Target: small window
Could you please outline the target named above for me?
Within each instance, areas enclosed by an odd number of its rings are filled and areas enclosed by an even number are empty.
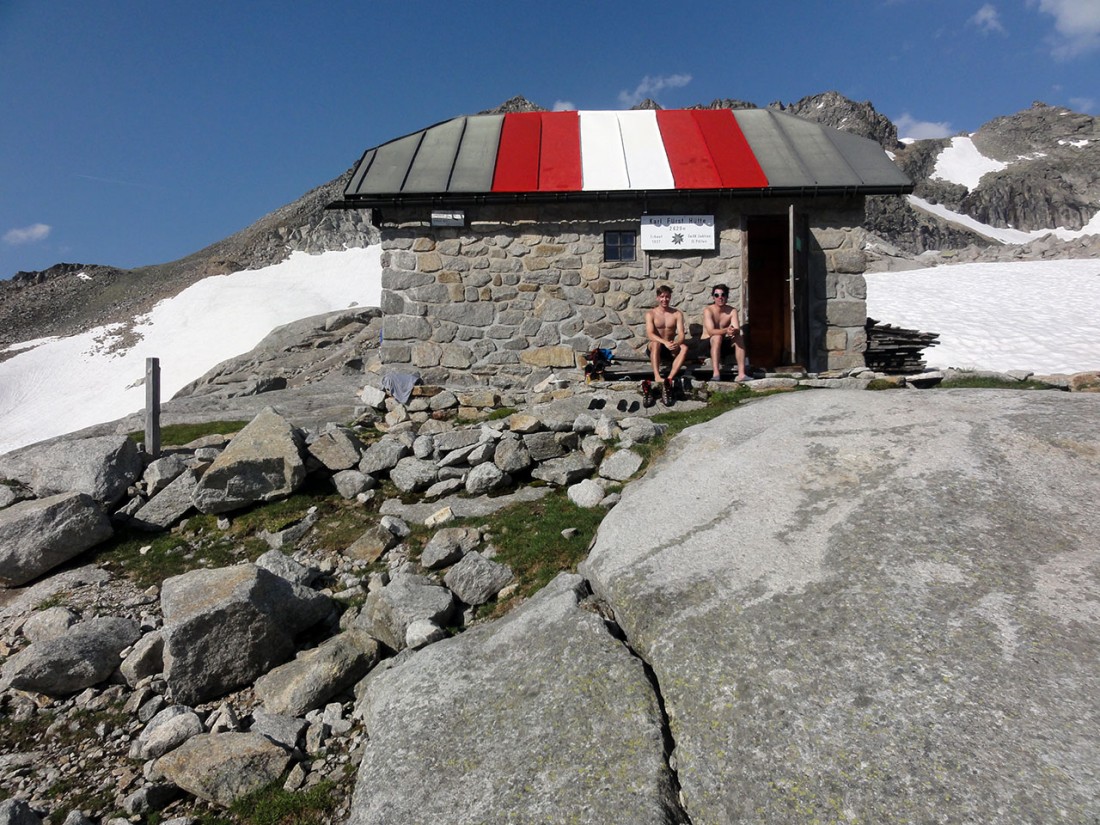
[[[636,261],[636,231],[606,231],[604,237],[604,261]]]

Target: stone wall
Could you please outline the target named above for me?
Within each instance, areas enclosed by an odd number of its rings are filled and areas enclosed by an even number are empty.
[[[655,287],[665,282],[673,288],[673,303],[687,314],[690,338],[700,336],[702,313],[716,282],[730,286],[730,305],[742,308],[742,214],[786,213],[786,204],[757,201],[712,204],[662,203],[652,214],[715,214],[716,250],[654,251],[631,262],[603,261],[603,232],[638,228],[644,206],[637,201],[466,207],[466,227],[429,227],[427,209],[387,209],[381,219],[383,340],[380,357],[388,368],[416,369],[428,383],[521,385],[552,370],[576,367],[576,356],[596,346],[614,346],[619,353],[643,355],[646,310],[655,305]],[[863,263],[856,230],[863,212],[808,200],[812,231],[810,246],[811,294],[810,337],[817,369],[862,365],[864,300]]]
[[[863,250],[864,231],[859,228],[864,216],[862,203],[853,206],[838,202],[831,208],[812,213],[810,231],[811,237],[809,266],[811,283],[810,343],[812,353],[810,369],[817,371],[847,369],[864,365],[864,354],[866,347],[866,282],[863,274],[866,268],[866,256]]]

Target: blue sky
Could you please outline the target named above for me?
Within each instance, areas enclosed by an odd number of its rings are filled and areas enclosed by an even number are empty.
[[[524,2],[316,2],[164,0],[0,0],[0,279],[62,261],[131,267],[174,260],[215,242],[342,173],[369,147],[459,114],[491,108],[518,93],[547,108],[620,109],[650,95],[668,109],[728,96],[765,105],[831,90],[872,103],[914,137],[973,131],[988,120],[1026,108],[1036,99],[1096,115],[1100,106],[1100,0],[774,0],[770,2]]]

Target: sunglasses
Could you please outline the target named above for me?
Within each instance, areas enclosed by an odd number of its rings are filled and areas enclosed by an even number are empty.
[[[718,298],[719,297],[724,298],[728,297],[728,293],[720,292],[714,292],[713,294],[712,292],[712,297]]]

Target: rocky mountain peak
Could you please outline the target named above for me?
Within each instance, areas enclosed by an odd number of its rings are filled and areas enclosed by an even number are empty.
[[[92,264],[74,263],[57,263],[45,270],[37,271],[19,271],[6,283],[0,281],[0,287],[18,288],[35,284],[41,284],[53,279],[69,276],[88,278],[107,272],[117,272],[115,268]]]
[[[737,99],[727,98],[714,99],[710,104],[695,104],[685,108],[694,109],[754,109],[759,107],[754,103]]]
[[[1028,108],[1014,114],[996,118],[983,125],[973,136],[974,143],[982,153],[989,157],[1006,162],[1012,162],[1039,152],[1048,153],[1052,151],[1079,149],[1082,141],[1100,140],[1100,124],[1094,117],[1059,106],[1051,106],[1037,100]]]
[[[479,112],[477,114],[499,114],[525,112],[541,112],[548,111],[546,108],[532,102],[521,95],[518,95],[513,97],[496,107]]]
[[[826,92],[805,97],[794,103],[771,102],[767,107],[848,132],[875,140],[889,150],[900,148],[896,127],[888,118],[877,111],[870,101],[856,102],[835,91]]]

